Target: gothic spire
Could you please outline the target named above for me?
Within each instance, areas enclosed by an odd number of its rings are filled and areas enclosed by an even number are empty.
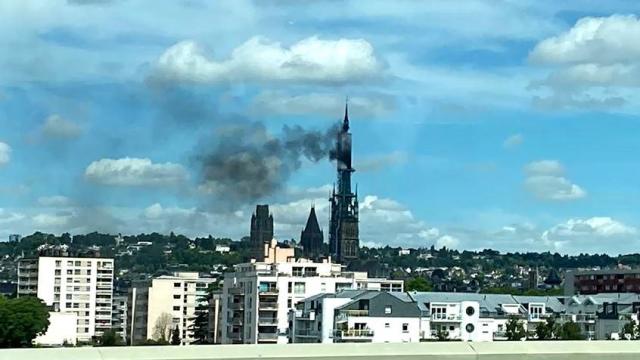
[[[348,109],[348,97],[345,102],[345,111],[343,123],[343,131],[346,132],[349,130],[349,126]]]

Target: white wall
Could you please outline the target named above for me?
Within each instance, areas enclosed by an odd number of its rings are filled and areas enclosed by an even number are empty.
[[[73,313],[49,312],[49,320],[50,324],[45,334],[39,336],[34,339],[34,343],[38,345],[49,346],[61,346],[65,343],[76,345],[77,341],[76,326],[77,319],[77,315]]]
[[[348,319],[348,329],[354,328],[355,323],[365,323],[367,328],[374,331],[372,342],[377,343],[385,343],[420,342],[420,319],[417,317],[413,318],[407,317],[360,317],[350,316]],[[404,333],[401,326],[405,323],[408,324],[408,330]]]

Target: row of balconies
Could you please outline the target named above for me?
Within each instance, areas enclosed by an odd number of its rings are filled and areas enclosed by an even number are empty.
[[[333,335],[334,339],[341,340],[369,340],[374,337],[374,331],[370,329],[348,329],[346,330],[334,330]]]

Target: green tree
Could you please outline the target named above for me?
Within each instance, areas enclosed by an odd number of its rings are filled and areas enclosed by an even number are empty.
[[[438,341],[448,341],[449,339],[449,332],[443,327],[442,327],[438,329],[436,333],[436,337]]]
[[[40,299],[33,297],[24,297],[13,299],[8,299],[0,296],[0,347],[26,347],[31,346],[33,340],[39,335],[45,333],[49,325],[49,313],[47,307]]]
[[[122,339],[116,331],[112,329],[105,331],[98,339],[97,345],[100,346],[119,346],[123,345],[123,343]]]
[[[579,325],[572,321],[569,321],[564,323],[559,327],[557,337],[562,340],[580,340],[585,339],[581,332]]]
[[[415,277],[415,278],[405,281],[405,290],[408,291],[427,292],[432,290],[432,286],[430,282],[428,281],[423,277]]]
[[[178,325],[177,324],[173,330],[171,338],[171,345],[180,345],[181,343],[180,333]]]
[[[524,328],[523,322],[516,317],[512,315],[508,320],[506,324],[506,328],[505,335],[509,341],[519,341],[526,337],[526,332]]]
[[[629,322],[625,324],[622,330],[623,338],[629,339],[630,340],[634,340],[639,338],[640,336],[638,329],[638,327],[633,320],[630,320]]]
[[[195,339],[194,344],[206,344],[208,340],[209,316],[209,312],[208,299],[203,299],[197,304],[195,311],[196,316],[193,319],[193,323],[190,327],[189,330],[192,336]]]
[[[549,316],[545,322],[538,324],[535,330],[535,333],[538,340],[549,340],[553,339],[557,327],[554,316]]]

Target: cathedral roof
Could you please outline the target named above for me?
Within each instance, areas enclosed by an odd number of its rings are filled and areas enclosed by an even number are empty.
[[[312,207],[304,230],[306,232],[320,233],[321,231],[317,218],[314,207]]]

